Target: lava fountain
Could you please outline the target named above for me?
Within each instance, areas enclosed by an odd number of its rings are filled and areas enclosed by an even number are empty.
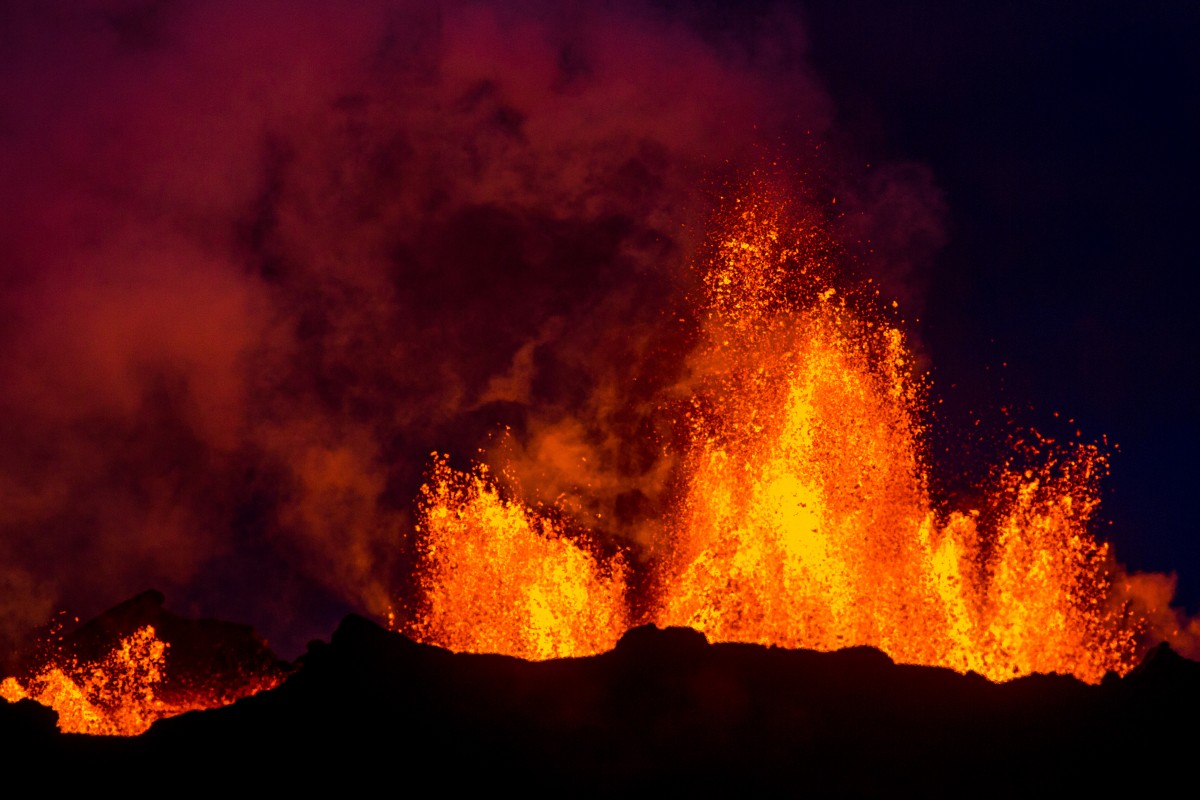
[[[155,721],[190,711],[220,707],[282,683],[286,671],[249,627],[211,620],[187,620],[162,609],[163,596],[151,590],[121,604],[63,637],[60,624],[39,643],[39,654],[27,660],[19,674],[0,679],[0,697],[9,702],[31,699],[58,712],[58,727],[62,732],[98,735],[135,736],[147,730]]]
[[[12,703],[28,698],[57,711],[59,728],[62,732],[101,735],[137,735],[146,730],[157,719],[205,706],[200,705],[184,708],[169,706],[156,695],[161,680],[167,645],[158,638],[153,626],[146,626],[121,640],[117,647],[98,663],[86,664],[70,659],[58,663],[48,662],[30,678],[22,681],[10,676],[0,683],[0,696]]]
[[[857,645],[878,647],[897,661],[975,671],[997,681],[1041,671],[1071,674],[1090,683],[1134,666],[1147,627],[1114,581],[1116,563],[1089,531],[1107,461],[1094,445],[1024,445],[1041,466],[994,469],[986,506],[938,514],[930,496],[922,412],[928,393],[900,328],[879,308],[877,292],[850,292],[838,285],[834,246],[813,217],[764,190],[732,204],[701,262],[700,342],[688,358],[687,409],[678,421],[688,432],[668,541],[654,559],[649,619],[660,625],[692,626],[714,640],[828,650]],[[497,652],[531,658],[592,654],[611,645],[633,616],[622,607],[625,563],[602,563],[593,550],[565,536],[542,511],[503,499],[485,474],[456,473],[438,459],[422,494],[421,525],[424,603],[406,630],[420,639],[457,650]]]
[[[421,580],[425,605],[409,635],[457,651],[498,652],[530,659],[588,655],[610,650],[629,625],[625,608],[625,565],[619,557],[603,562],[581,541],[572,539],[547,516],[514,501],[503,499],[487,470],[481,466],[469,473],[450,468],[444,457],[435,456],[433,467],[420,497],[418,512],[423,539]]]
[[[1106,465],[1094,446],[1053,454],[1039,471],[1001,471],[988,494],[1001,521],[996,531],[981,531],[979,508],[955,512],[939,522],[929,497],[919,413],[926,391],[912,373],[912,359],[901,330],[838,290],[819,228],[789,222],[785,204],[759,198],[738,203],[704,273],[704,341],[692,357],[696,379],[683,495],[663,578],[658,623],[693,626],[715,640],[822,649],[870,644],[903,662],[973,670],[995,680],[1038,672],[1070,673],[1096,683],[1108,670],[1127,671],[1134,662],[1135,629],[1112,602],[1107,548],[1091,538],[1087,525],[1098,502],[1096,480]]]

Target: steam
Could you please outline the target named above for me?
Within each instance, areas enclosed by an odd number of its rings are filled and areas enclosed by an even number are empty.
[[[1179,653],[1193,660],[1200,660],[1200,615],[1190,617],[1182,610],[1171,605],[1176,593],[1177,578],[1176,574],[1129,572],[1120,567],[1115,570],[1117,587],[1122,590],[1127,602],[1126,612],[1146,620],[1148,639],[1154,642],[1165,641]]]
[[[654,545],[670,463],[665,416],[690,333],[680,307],[691,287],[689,268],[720,180],[768,162],[778,150],[799,166],[835,131],[833,106],[805,65],[802,21],[783,7],[729,16],[692,5],[431,2],[205,3],[80,2],[0,11],[0,189],[5,219],[0,234],[0,636],[6,643],[62,605],[90,614],[153,584],[183,610],[251,621],[286,655],[329,628],[321,608],[381,611],[407,586],[412,504],[432,450],[493,460],[531,495],[639,552]],[[918,297],[921,266],[941,242],[941,200],[926,169],[887,164],[866,175],[825,166],[811,191],[835,198],[850,250],[897,295]]]

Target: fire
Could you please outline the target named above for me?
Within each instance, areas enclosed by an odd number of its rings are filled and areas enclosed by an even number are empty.
[[[28,697],[59,712],[59,729],[65,732],[110,735],[135,735],[147,729],[154,720],[167,715],[165,706],[156,696],[156,687],[161,682],[167,644],[158,639],[154,627],[146,626],[127,637],[100,663],[87,665],[73,663],[47,664],[33,677],[23,683],[12,677],[6,678],[0,686],[0,695],[11,702]]]
[[[610,649],[628,626],[625,610],[625,566],[619,557],[604,564],[581,543],[573,542],[552,520],[519,503],[503,499],[486,469],[480,465],[472,474],[456,471],[436,454],[429,481],[422,489],[418,527],[424,535],[422,556],[425,609],[409,632],[416,638],[456,650],[502,653],[532,660],[594,654]]]
[[[237,698],[225,695],[218,686],[200,687],[182,696],[169,696],[163,690],[169,643],[162,641],[153,626],[144,626],[119,641],[114,649],[98,663],[81,663],[70,657],[51,659],[27,679],[8,677],[0,681],[0,696],[11,703],[28,698],[55,710],[59,716],[58,726],[62,732],[98,735],[135,736],[145,731],[157,720],[190,711],[226,705]],[[273,687],[276,680],[267,678],[248,693]]]
[[[997,469],[986,507],[937,514],[929,495],[920,412],[928,388],[916,376],[903,332],[861,298],[849,298],[835,285],[830,246],[819,225],[789,217],[788,207],[766,195],[738,203],[705,264],[701,308],[702,342],[690,357],[688,439],[667,556],[659,558],[650,618],[659,625],[690,625],[715,640],[828,650],[855,645],[875,646],[900,662],[973,670],[997,681],[1037,672],[1067,673],[1095,683],[1109,670],[1130,670],[1144,629],[1113,582],[1111,554],[1088,532],[1106,462],[1096,447],[1057,448],[1042,441],[1041,467]],[[611,646],[631,619],[624,603],[626,570],[623,561],[604,563],[569,540],[543,513],[501,498],[486,472],[459,474],[438,459],[421,496],[424,607],[411,626],[420,639],[458,650],[500,652],[532,659],[590,654]]]
[[[995,680],[1036,672],[1070,673],[1094,683],[1108,670],[1126,671],[1133,663],[1135,632],[1108,609],[1107,549],[1093,540],[1086,525],[1098,502],[1095,483],[1105,463],[1095,449],[1086,447],[1035,472],[1004,473],[990,494],[1002,520],[990,542],[980,535],[978,511],[953,513],[940,525],[929,500],[921,457],[920,386],[911,376],[911,358],[899,328],[858,315],[831,285],[820,259],[806,257],[822,243],[787,230],[778,204],[744,202],[705,276],[706,341],[694,358],[699,387],[693,413],[685,489],[657,622],[696,627],[712,639],[823,649],[869,644],[904,662],[974,670]]]

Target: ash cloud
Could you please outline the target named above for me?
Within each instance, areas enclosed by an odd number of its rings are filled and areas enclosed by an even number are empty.
[[[805,65],[803,20],[770,4],[734,13],[705,4],[81,2],[0,10],[0,440],[0,635],[6,643],[62,605],[90,614],[151,584],[164,590],[180,610],[252,622],[287,656],[348,607],[378,613],[406,589],[412,504],[431,450],[504,461],[535,501],[554,502],[616,540],[651,547],[670,465],[662,393],[674,382],[690,337],[679,308],[691,287],[690,267],[719,181],[755,168],[780,147],[797,160],[834,131],[834,106]],[[940,240],[940,195],[919,167],[834,180],[854,242],[870,242],[868,267],[904,285]]]

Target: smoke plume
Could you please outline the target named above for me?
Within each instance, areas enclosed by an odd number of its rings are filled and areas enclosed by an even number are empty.
[[[0,16],[0,438],[0,634],[6,643],[62,606],[89,614],[153,584],[180,610],[252,622],[287,656],[348,608],[380,613],[406,588],[414,499],[432,451],[496,461],[531,494],[634,549],[652,547],[669,467],[663,399],[690,344],[684,300],[693,288],[690,266],[722,182],[780,157],[815,194],[836,199],[849,248],[899,296],[918,295],[920,267],[941,241],[941,200],[927,170],[902,163],[860,173],[817,157],[818,145],[836,135],[834,106],[806,65],[803,20],[771,4],[732,13],[706,3],[412,2],[89,2],[7,5]]]

